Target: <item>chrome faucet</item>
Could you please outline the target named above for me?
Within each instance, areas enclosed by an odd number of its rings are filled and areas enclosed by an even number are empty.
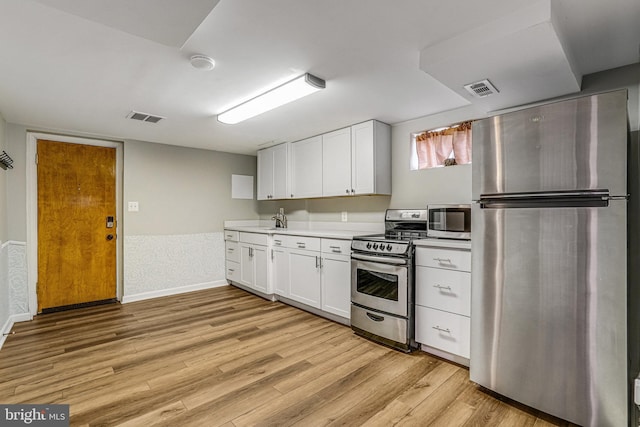
[[[282,208],[280,208],[280,211],[275,215],[270,219],[276,220],[275,221],[275,227],[278,228],[287,228],[287,219]]]

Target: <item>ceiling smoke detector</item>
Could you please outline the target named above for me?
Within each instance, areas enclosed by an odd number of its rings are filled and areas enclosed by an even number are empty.
[[[166,117],[152,115],[150,114],[133,111],[131,111],[126,117],[126,118],[134,120],[142,121],[152,123],[157,123],[161,120],[165,119]]]
[[[194,68],[205,71],[211,71],[215,66],[215,61],[211,58],[205,55],[193,55],[190,59],[190,63]]]
[[[484,80],[464,85],[464,88],[475,97],[482,98],[493,94],[500,93],[497,89],[488,79],[484,79]]]

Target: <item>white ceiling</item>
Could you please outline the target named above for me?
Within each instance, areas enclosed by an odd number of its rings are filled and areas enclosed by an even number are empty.
[[[392,124],[479,102],[484,111],[574,92],[584,75],[640,61],[640,0],[491,0],[404,0],[392,2],[384,0],[111,0],[0,0],[0,112],[8,122],[55,130],[251,154],[263,145],[300,139],[373,118]],[[327,89],[234,126],[217,122],[214,115],[279,83],[308,71],[327,81]],[[500,91],[492,103],[472,98],[458,85],[488,78]],[[195,53],[213,57],[217,67],[210,72],[193,69],[187,60]],[[167,117],[157,125],[125,119],[131,110]],[[488,55],[478,55],[478,49],[486,49]],[[537,20],[531,23],[531,7]],[[461,55],[449,55],[453,48]]]

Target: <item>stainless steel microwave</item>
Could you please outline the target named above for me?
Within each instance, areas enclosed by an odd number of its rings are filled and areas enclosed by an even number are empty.
[[[428,215],[427,236],[429,237],[470,240],[471,236],[471,208],[470,204],[447,204],[445,205],[428,205]]]

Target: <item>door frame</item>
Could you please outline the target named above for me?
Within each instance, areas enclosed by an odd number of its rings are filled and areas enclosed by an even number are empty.
[[[36,315],[38,306],[37,295],[38,267],[37,261],[38,247],[38,197],[36,156],[37,150],[37,141],[40,139],[67,143],[116,148],[116,234],[117,238],[116,251],[116,297],[119,302],[123,295],[122,284],[122,256],[123,252],[122,197],[123,158],[123,142],[62,135],[42,132],[35,132],[27,131],[26,156],[26,194],[27,204],[26,208],[27,224],[27,272],[29,313],[32,317]]]

